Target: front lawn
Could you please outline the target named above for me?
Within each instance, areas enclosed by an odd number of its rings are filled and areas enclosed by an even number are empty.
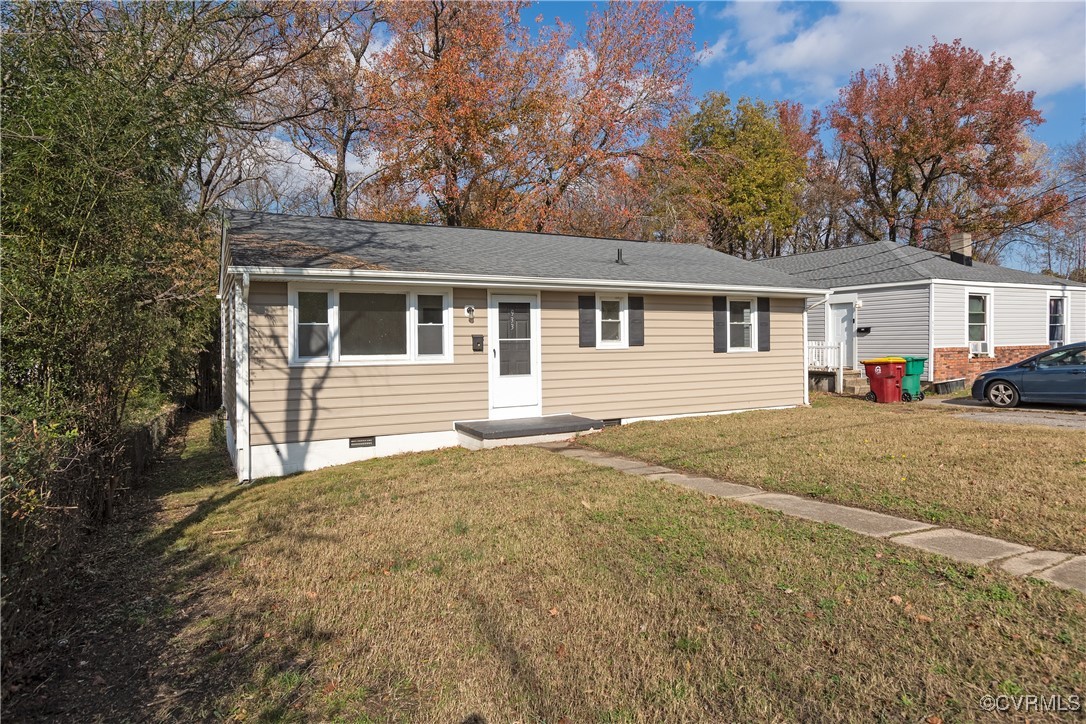
[[[994,425],[954,417],[951,412],[920,405],[878,405],[854,399],[817,396],[811,407],[640,423],[613,428],[579,439],[584,445],[738,483],[891,513],[940,525],[961,528],[1038,547],[1078,553],[1086,552],[1086,436],[1083,432],[1036,426]]]
[[[982,695],[1069,695],[1086,687],[1086,600],[1079,594],[900,548],[849,533],[572,460],[539,449],[451,450],[385,459],[236,487],[223,467],[221,452],[208,448],[206,421],[193,427],[186,450],[163,471],[160,512],[145,530],[98,552],[83,573],[102,583],[79,601],[87,612],[52,655],[71,658],[15,711],[71,720],[222,719],[233,721],[662,721],[977,720]]]

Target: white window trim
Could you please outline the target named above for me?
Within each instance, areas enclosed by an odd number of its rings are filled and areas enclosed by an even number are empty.
[[[971,342],[969,333],[970,327],[969,312],[969,298],[975,296],[985,297],[985,341],[987,345],[987,351],[982,354],[975,354],[970,351],[967,355],[971,358],[984,357],[995,358],[994,317],[994,292],[990,289],[984,289],[968,288],[965,295],[965,335],[966,347],[971,350]]]
[[[597,293],[595,305],[596,313],[596,347],[600,349],[629,349],[629,327],[628,294],[603,294]],[[619,316],[620,326],[620,340],[602,340],[602,301],[618,301],[620,306]]]
[[[749,352],[757,352],[758,348],[758,322],[757,297],[738,297],[728,296],[726,313],[728,342],[728,352],[744,353]],[[750,304],[751,312],[751,347],[735,347],[731,345],[731,329],[732,325],[731,310],[731,306],[733,302],[746,302]]]
[[[1063,333],[1064,339],[1057,345],[1052,345],[1052,340],[1048,338],[1048,343],[1052,348],[1069,344],[1068,337],[1068,314],[1070,306],[1070,301],[1069,296],[1064,293],[1058,292],[1050,292],[1047,296],[1047,300],[1045,312],[1045,336],[1049,338],[1050,326],[1050,314],[1051,300],[1056,299],[1063,299],[1063,314],[1062,321]]]
[[[288,344],[289,366],[298,367],[421,365],[432,364],[448,364],[454,362],[453,345],[453,290],[449,288],[390,286],[371,284],[363,285],[335,285],[312,283],[290,283],[288,287]],[[382,293],[407,295],[406,336],[406,355],[341,355],[339,315],[341,293]],[[329,293],[331,297],[328,320],[329,330],[329,353],[328,357],[304,358],[298,357],[297,329],[298,292],[323,292]],[[417,337],[418,295],[443,297],[443,355],[419,355]]]

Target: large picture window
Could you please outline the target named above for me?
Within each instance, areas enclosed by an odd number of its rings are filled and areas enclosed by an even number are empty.
[[[367,293],[352,293],[340,292],[339,299],[340,354],[344,356],[407,355],[408,294]]]
[[[416,292],[408,290],[357,291],[357,287],[327,290],[299,289],[290,294],[292,326],[290,343],[292,364],[326,363],[368,364],[451,361],[451,291],[436,292],[429,290]]]

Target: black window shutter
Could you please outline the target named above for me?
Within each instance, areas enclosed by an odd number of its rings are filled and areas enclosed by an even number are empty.
[[[596,347],[596,307],[594,295],[582,295],[578,297],[579,321],[579,347]]]
[[[712,297],[713,315],[713,349],[714,353],[728,352],[727,297],[717,296]]]
[[[644,297],[638,296],[628,296],[629,346],[644,346]]]
[[[762,297],[757,297],[757,317],[758,351],[770,351],[770,323],[771,318],[770,311],[770,298]]]

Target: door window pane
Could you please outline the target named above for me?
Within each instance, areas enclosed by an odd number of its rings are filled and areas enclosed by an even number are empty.
[[[419,355],[443,355],[444,326],[444,298],[440,295],[418,295],[418,318],[417,339]]]
[[[339,315],[341,352],[344,356],[361,355],[405,355],[407,351],[407,296],[403,294],[363,293],[341,293]]]
[[[531,353],[530,304],[525,302],[498,302],[498,332],[499,374],[503,376],[510,375],[531,375]]]
[[[730,317],[729,322],[729,347],[734,348],[753,348],[752,304],[750,301],[730,301],[729,306]]]

